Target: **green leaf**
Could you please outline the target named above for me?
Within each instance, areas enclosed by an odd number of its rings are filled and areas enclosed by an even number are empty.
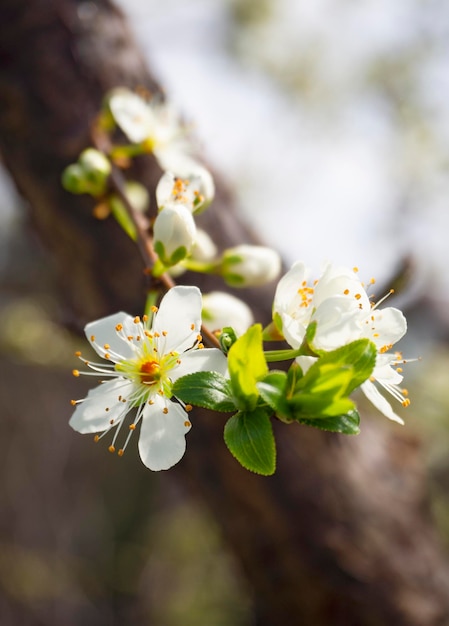
[[[264,409],[258,408],[252,411],[245,411],[239,412],[230,418],[225,426],[224,433],[225,442],[232,455],[240,462],[242,466],[251,471],[265,476],[274,474],[276,463],[276,447],[270,418]]]
[[[232,387],[238,408],[251,410],[255,408],[259,394],[256,383],[263,378],[268,372],[267,366],[263,351],[262,340],[262,326],[259,324],[255,324],[248,329],[231,347],[228,354],[228,365]]]
[[[272,408],[278,418],[286,422],[290,422],[294,420],[287,399],[286,395],[288,381],[287,378],[287,373],[280,371],[270,371],[266,377],[261,381],[257,383],[257,387],[263,400]]]
[[[357,411],[354,410],[346,414],[331,418],[322,418],[314,420],[312,419],[303,419],[297,420],[302,424],[314,427],[322,430],[340,433],[347,435],[356,435],[360,433],[359,423],[360,425],[360,417]]]
[[[217,411],[226,412],[234,411],[236,408],[232,395],[230,381],[217,372],[205,371],[207,372],[196,372],[182,377],[175,381],[172,387],[172,392],[174,396],[187,403]]]
[[[332,364],[338,367],[351,367],[353,375],[348,389],[349,394],[367,380],[372,373],[376,362],[377,350],[375,344],[368,339],[359,339],[328,353],[320,353],[320,360],[321,364]]]

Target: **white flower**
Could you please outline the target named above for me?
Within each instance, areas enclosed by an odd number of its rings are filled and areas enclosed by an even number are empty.
[[[107,363],[96,363],[85,361],[78,352],[80,359],[94,371],[85,373],[100,377],[101,385],[88,392],[86,399],[71,402],[77,406],[69,424],[78,432],[85,433],[107,432],[116,427],[115,435],[109,450],[114,453],[116,440],[130,410],[136,408],[136,413],[123,446],[118,452],[121,456],[138,423],[141,422],[139,450],[143,463],[152,470],[168,469],[180,460],[185,450],[185,434],[192,428],[185,409],[190,408],[172,400],[171,388],[174,381],[187,374],[198,371],[215,371],[224,374],[226,370],[226,359],[219,349],[201,349],[201,292],[195,287],[178,286],[171,289],[162,300],[151,327],[146,316],[141,320],[121,312],[88,324],[85,329],[86,335],[94,349]],[[81,373],[77,370],[73,370],[76,377]]]
[[[181,204],[177,205],[173,204],[165,207],[157,216],[153,226],[154,240],[154,247],[162,262],[167,266],[174,265],[189,255],[195,243],[196,237],[196,226],[191,212]]]
[[[230,285],[236,287],[260,286],[273,280],[278,276],[281,268],[281,260],[279,254],[274,250],[269,247],[248,245],[244,244],[236,247],[225,250],[222,260],[222,274],[225,281]]]
[[[173,203],[179,203],[183,205],[196,215],[209,206],[213,199],[215,191],[213,180],[209,172],[202,166],[196,165],[195,169],[188,175],[182,177],[171,172],[165,172],[158,184],[156,190],[156,198],[159,210]]]
[[[217,330],[229,326],[235,329],[237,335],[242,335],[252,324],[254,320],[252,312],[246,303],[232,295],[224,292],[215,291],[203,296],[203,318],[206,325],[213,330]]]
[[[132,143],[138,143],[147,142],[152,151],[157,155],[158,150],[164,151],[169,146],[179,144],[179,149],[185,149],[185,133],[177,115],[172,107],[160,101],[154,100],[148,102],[140,96],[125,88],[117,88],[110,93],[108,100],[109,108],[116,123]]]
[[[357,275],[358,270],[328,265],[319,279],[310,283],[310,271],[300,262],[296,262],[278,284],[273,305],[273,316],[276,326],[290,345],[295,349],[300,347],[304,339],[307,327],[313,322],[317,323],[315,335],[311,343],[312,349],[330,351],[361,338],[367,338],[376,345],[378,353],[374,370],[370,378],[361,387],[368,399],[388,418],[403,424],[402,419],[395,414],[391,406],[379,392],[375,384],[379,384],[404,406],[408,406],[410,402],[407,397],[407,391],[400,388],[402,378],[399,366],[404,362],[400,354],[387,354],[406,332],[407,324],[403,313],[394,307],[378,308],[383,299],[376,304],[372,303]],[[311,360],[300,356],[298,360],[301,367],[310,366]]]

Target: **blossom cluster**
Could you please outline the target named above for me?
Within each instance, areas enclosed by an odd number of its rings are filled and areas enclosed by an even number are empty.
[[[403,423],[376,385],[388,392],[405,407],[409,404],[407,391],[399,386],[402,382],[401,365],[405,362],[400,353],[391,351],[395,343],[405,334],[407,327],[405,317],[398,309],[373,303],[354,269],[328,265],[318,280],[310,281],[310,270],[298,261],[278,283],[273,303],[273,324],[266,329],[265,334],[283,338],[292,349],[283,354],[267,351],[259,354],[257,345],[248,339],[258,325],[250,327],[231,348],[229,360],[241,344],[240,351],[233,365],[219,349],[203,347],[201,331],[202,298],[198,288],[177,286],[170,290],[148,316],[134,318],[124,313],[118,313],[87,325],[85,331],[91,346],[105,362],[101,364],[77,355],[90,369],[90,374],[99,377],[101,384],[87,394],[87,398],[71,401],[76,408],[70,422],[71,427],[82,433],[103,433],[94,437],[96,441],[115,428],[115,433],[108,449],[113,453],[130,411],[134,411],[133,419],[127,424],[128,434],[117,453],[121,456],[140,422],[139,452],[143,463],[152,470],[167,469],[179,461],[185,452],[185,436],[192,426],[188,412],[193,408],[185,399],[204,407],[250,415],[257,409],[258,396],[266,390],[270,374],[266,363],[274,358],[292,360],[304,379],[321,358],[338,353],[344,346],[356,346],[362,339],[372,347],[373,361],[357,383],[371,402],[388,418]],[[335,410],[321,407],[322,381],[314,407],[296,415],[297,421],[310,424],[310,418],[334,430],[326,419],[335,418]],[[260,362],[251,394],[247,389],[249,372],[259,357]],[[350,365],[336,360],[332,376],[336,378]],[[293,399],[297,404],[312,390],[304,387]],[[286,417],[277,404],[269,404],[278,418]],[[222,295],[204,297],[216,301],[219,309]],[[212,389],[220,392],[220,400],[214,404]],[[240,459],[237,451],[236,456],[248,468],[265,473]],[[336,391],[330,402],[343,399]],[[353,404],[349,401],[336,406],[350,408]],[[225,325],[232,317],[232,310],[228,309]],[[240,315],[238,299],[236,320]],[[234,454],[233,444],[226,441]],[[76,376],[83,372],[73,370]],[[252,322],[248,317],[246,327]]]
[[[96,441],[114,430],[109,450],[122,456],[136,428],[140,430],[138,446],[142,462],[152,470],[169,469],[181,459],[185,450],[185,436],[191,427],[189,412],[195,406],[233,414],[225,424],[224,436],[227,447],[244,467],[264,475],[274,473],[276,453],[271,417],[349,435],[358,433],[360,417],[350,396],[359,387],[376,408],[392,421],[404,423],[382,392],[386,392],[405,407],[409,405],[408,392],[402,386],[403,356],[392,348],[408,330],[405,317],[396,307],[381,307],[385,297],[375,303],[368,293],[375,281],[371,280],[366,287],[358,277],[358,269],[327,265],[315,281],[304,263],[296,262],[277,284],[272,307],[273,321],[264,329],[254,321],[250,308],[235,296],[218,290],[203,296],[197,287],[176,286],[169,289],[157,307],[152,304],[141,318],[120,312],[86,325],[86,337],[102,362],[93,361],[77,354],[89,371],[73,370],[74,375],[87,374],[99,378],[100,384],[80,400],[71,400],[75,410],[69,423],[78,432],[95,434]],[[109,150],[104,153],[89,147],[63,174],[63,185],[74,193],[88,193],[98,201],[93,214],[102,220],[111,214],[131,238],[137,240],[138,226],[133,213],[149,210],[149,193],[138,181],[126,180],[121,195],[109,188],[112,167],[125,167],[135,155],[152,153],[163,172],[155,190],[156,204],[155,217],[146,222],[156,256],[151,272],[155,280],[178,276],[187,270],[220,276],[227,285],[236,288],[258,286],[276,279],[282,269],[279,254],[268,247],[243,244],[220,251],[207,232],[197,227],[196,218],[214,201],[215,189],[212,174],[194,158],[188,131],[171,107],[161,100],[119,88],[107,95],[98,125],[108,137]],[[273,340],[286,342],[286,349],[269,351],[265,344]],[[215,332],[219,339],[213,341],[217,347],[204,348],[203,333],[212,339]],[[272,362],[289,361],[288,371],[269,368]]]

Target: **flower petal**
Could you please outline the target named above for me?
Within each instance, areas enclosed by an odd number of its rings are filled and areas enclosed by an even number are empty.
[[[200,371],[213,371],[225,375],[227,368],[227,360],[223,353],[219,350],[214,348],[208,349],[200,349],[190,351],[180,356],[181,363],[174,368],[170,373],[170,377],[173,382],[179,378],[188,374]]]
[[[122,324],[126,335],[132,334],[134,325],[132,317],[126,313],[119,312],[114,314],[89,323],[85,327],[84,331],[88,340],[97,353],[103,358],[106,352],[119,356],[121,358],[110,358],[114,362],[121,360],[125,360],[134,357],[135,355],[132,345],[119,335],[116,330],[117,324]],[[104,345],[111,346],[108,350],[104,349]]]
[[[369,327],[373,334],[366,334],[367,337],[375,343],[377,347],[394,344],[404,336],[407,330],[407,324],[406,319],[402,312],[395,308],[390,307],[383,309],[374,309],[371,313],[369,319]]]
[[[305,266],[302,262],[296,262],[291,268],[280,280],[277,286],[274,299],[273,308],[274,312],[282,313],[289,310],[292,311],[297,308],[301,301],[297,293],[303,282],[303,281],[308,279],[308,273]],[[297,298],[297,303],[294,302]]]
[[[404,425],[404,421],[394,412],[391,406],[384,396],[382,395],[371,381],[367,380],[360,386],[365,395],[372,404],[382,413],[388,418],[400,424]]]
[[[142,462],[150,469],[154,471],[166,470],[176,464],[182,457],[186,449],[185,434],[190,430],[191,425],[184,410],[179,404],[165,400],[159,396],[154,396],[154,404],[150,405],[147,403],[144,409],[138,446]],[[164,408],[168,409],[167,414],[163,412]]]
[[[360,310],[354,304],[356,301],[343,295],[338,295],[324,300],[313,315],[311,319],[317,322],[317,327],[316,334],[312,342],[314,348],[328,351],[335,349],[361,337]]]
[[[129,403],[119,400],[119,396],[124,399],[129,398],[133,391],[133,383],[120,377],[115,380],[104,383],[88,392],[86,399],[77,406],[69,422],[70,426],[75,430],[82,433],[93,433],[103,431],[107,429],[111,426],[112,419],[117,425],[129,410]]]
[[[169,290],[163,298],[153,324],[153,331],[164,335],[164,341],[160,345],[159,351],[165,353],[172,351],[180,353],[193,346],[200,331],[201,327],[201,312],[202,306],[200,290],[196,287],[186,286],[176,286]]]

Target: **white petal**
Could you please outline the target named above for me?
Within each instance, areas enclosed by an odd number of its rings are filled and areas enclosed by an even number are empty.
[[[297,295],[298,290],[301,286],[304,280],[307,280],[308,276],[308,272],[305,266],[302,262],[296,262],[291,268],[280,280],[277,286],[274,299],[273,310],[279,313],[295,308],[292,303]],[[298,304],[301,302],[298,298]]]
[[[403,425],[404,421],[395,413],[389,403],[382,394],[378,391],[373,382],[367,380],[360,386],[365,395],[372,404],[384,415],[391,420]]]
[[[371,311],[370,301],[362,284],[353,270],[345,267],[336,267],[328,265],[316,286],[313,300],[314,306],[318,307],[324,300],[336,296],[344,296],[352,302],[353,306],[360,310]]]
[[[389,307],[381,310],[374,309],[370,315],[368,321],[368,326],[372,334],[365,334],[370,339],[379,347],[387,345],[391,345],[395,343],[404,336],[407,330],[407,324],[406,319],[401,311],[393,307]]]
[[[129,398],[133,391],[133,384],[122,378],[104,383],[88,392],[86,399],[76,407],[75,411],[69,422],[70,426],[75,430],[82,433],[94,433],[106,430],[111,426],[111,420],[117,423],[125,416],[129,409],[129,403],[125,402],[119,401],[119,396],[125,399]]]
[[[165,400],[159,396],[154,396],[154,405],[146,404],[143,414],[139,442],[139,450],[142,461],[149,469],[156,471],[168,469],[177,463],[182,457],[186,449],[185,435],[192,427],[186,413],[180,405],[170,401]],[[163,410],[166,405],[169,411],[165,414]]]
[[[126,89],[121,88],[114,91],[113,95],[109,98],[109,107],[116,122],[125,134],[132,142],[139,143],[151,135],[153,131],[155,123],[154,115],[151,109],[148,105],[140,96]]]
[[[332,350],[342,346],[361,337],[362,335],[360,319],[360,309],[354,304],[356,301],[343,295],[328,298],[318,307],[312,318],[317,324],[316,334],[312,343],[315,348],[325,350]]]
[[[296,362],[298,363],[301,368],[303,375],[305,375],[312,365],[317,361],[316,357],[302,355],[296,358]]]
[[[106,351],[119,355],[122,359],[111,359],[115,362],[118,360],[125,360],[131,358],[135,355],[130,343],[120,337],[116,330],[117,324],[123,324],[126,335],[133,333],[133,318],[125,312],[120,312],[87,324],[84,330],[87,338],[98,354],[103,357]],[[103,348],[105,344],[111,347],[107,350]]]
[[[176,286],[168,291],[161,302],[153,324],[153,331],[162,334],[165,330],[164,342],[159,344],[163,347],[164,354],[173,351],[180,353],[191,347],[192,347],[201,328],[201,312],[202,306],[200,290],[196,287],[184,286]]]
[[[294,349],[296,349],[300,347],[303,341],[308,323],[310,320],[310,312],[306,312],[306,309],[298,309],[298,314],[294,317],[286,313],[281,313],[280,318],[282,322],[282,334],[289,345]],[[304,310],[304,314],[301,314]]]
[[[181,363],[174,368],[170,373],[170,377],[173,382],[182,376],[199,371],[215,371],[225,376],[227,369],[227,360],[223,353],[219,350],[214,348],[208,349],[199,349],[190,351],[180,356]]]

